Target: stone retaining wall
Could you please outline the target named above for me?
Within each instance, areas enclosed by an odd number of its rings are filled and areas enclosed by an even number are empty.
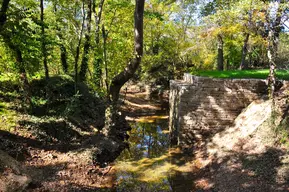
[[[174,144],[191,144],[199,139],[208,138],[212,135],[225,129],[225,128],[234,124],[234,120],[241,112],[245,108],[254,100],[259,99],[267,95],[267,86],[265,80],[255,79],[217,79],[205,77],[201,77],[193,76],[185,73],[183,81],[176,81],[172,80],[170,83],[170,120],[169,124],[172,142]]]

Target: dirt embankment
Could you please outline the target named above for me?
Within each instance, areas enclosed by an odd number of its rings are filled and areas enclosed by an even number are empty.
[[[79,91],[75,95],[75,89],[73,79],[68,76],[50,77],[49,83],[44,80],[33,80],[30,84],[32,89],[30,97],[33,106],[27,107],[22,96],[23,91],[17,83],[12,81],[0,82],[0,148],[6,156],[17,161],[13,160],[15,166],[24,166],[25,170],[12,168],[5,162],[0,159],[4,166],[1,170],[1,181],[8,184],[1,191],[14,191],[10,186],[9,182],[5,182],[12,174],[16,175],[19,180],[15,185],[15,191],[20,189],[21,185],[27,191],[94,191],[100,189],[111,189],[114,183],[114,176],[113,171],[110,167],[102,168],[93,164],[93,156],[97,148],[97,144],[104,138],[97,132],[104,124],[104,105],[101,99],[84,85],[79,83],[78,87]],[[25,183],[23,178],[27,176]]]
[[[195,160],[201,163],[202,165],[195,179],[194,184],[197,189],[201,189],[207,191],[242,192],[265,192],[263,191],[274,192],[289,191],[289,173],[288,124],[287,115],[288,107],[288,96],[285,92],[281,93],[276,97],[274,111],[272,108],[272,100],[265,100],[255,101],[242,112],[235,121],[235,125],[226,129],[224,131],[217,134],[210,139],[203,141],[194,146],[195,152]],[[286,135],[284,135],[284,128],[285,128]],[[283,129],[283,134],[279,130]]]

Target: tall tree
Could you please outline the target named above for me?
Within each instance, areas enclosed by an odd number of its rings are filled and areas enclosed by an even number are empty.
[[[82,20],[80,28],[80,31],[78,35],[78,41],[77,45],[76,50],[74,61],[74,68],[75,72],[74,70],[75,75],[74,73],[75,87],[75,91],[77,91],[77,86],[76,86],[78,82],[78,62],[80,54],[81,43],[82,41],[82,37],[84,29],[85,21],[85,4],[83,0],[82,7]],[[77,17],[77,13],[75,11],[75,17]]]
[[[44,15],[44,4],[43,0],[40,0],[40,6],[41,14],[40,12],[41,26],[42,43],[42,49],[43,61],[45,73],[46,80],[50,79],[49,78],[49,71],[47,61],[47,56],[46,41],[45,32]]]
[[[103,9],[103,7],[105,0],[100,0],[99,6],[98,7],[98,11],[96,11],[96,0],[93,0],[93,12],[95,20],[95,41],[96,49],[94,52],[94,75],[95,83],[98,88],[100,88],[101,84],[101,80],[102,72],[101,66],[102,60],[100,56],[100,23],[102,15]]]
[[[218,53],[217,68],[220,72],[221,71],[224,69],[224,53],[223,49],[224,45],[222,44],[224,44],[222,36],[219,34],[218,36],[217,34],[218,44]]]
[[[128,80],[132,78],[135,72],[139,66],[140,65],[143,53],[143,22],[144,2],[146,0],[136,0],[134,19],[134,28],[135,38],[134,43],[135,55],[127,65],[126,68],[114,77],[113,78],[111,82],[109,92],[110,98],[113,103],[117,102],[119,98],[119,92],[121,88]]]
[[[246,57],[248,52],[248,43],[250,36],[249,30],[246,30],[248,31],[244,33],[245,38],[244,39],[242,50],[241,62],[240,67],[241,70],[249,68],[248,67],[248,65],[246,61]],[[250,9],[248,11],[248,20],[246,24],[245,25],[247,29],[250,29],[252,25],[252,13],[253,15],[252,5],[253,1],[251,0],[250,5]]]
[[[246,61],[246,57],[248,52],[248,43],[250,35],[249,33],[245,33],[245,37],[244,42],[242,49],[242,54],[240,68],[241,70],[246,69],[248,69],[248,65]]]
[[[282,17],[286,8],[287,7],[284,8],[282,7],[279,0],[275,0],[271,2],[270,2],[268,7],[267,14],[267,23],[269,32],[268,33],[267,42],[268,40],[267,54],[269,62],[270,71],[269,72],[268,79],[268,83],[270,92],[270,96],[273,100],[274,96],[275,87],[276,79],[275,73],[276,67],[276,62],[278,46],[279,42],[279,38],[282,26]]]
[[[7,17],[7,12],[10,0],[3,0],[2,3],[0,11],[0,33],[2,30],[3,25],[6,23]]]
[[[90,44],[91,34],[91,30],[92,12],[92,0],[86,0],[87,2],[87,16],[85,20],[85,25],[84,23],[86,30],[85,37],[84,48],[82,58],[81,67],[79,75],[79,79],[80,81],[84,81],[86,79],[86,75],[88,68],[88,59],[90,47],[91,43]]]
[[[68,69],[67,54],[67,50],[65,46],[64,39],[64,35],[62,34],[62,30],[61,21],[60,17],[58,15],[58,6],[57,2],[54,2],[54,14],[57,15],[56,18],[56,28],[57,32],[56,32],[58,39],[59,37],[59,42],[60,54],[60,58],[62,66],[64,73],[68,74]]]
[[[134,58],[131,58],[130,62],[126,65],[125,69],[115,76],[113,78],[110,85],[109,90],[109,101],[111,105],[110,106],[107,110],[106,113],[107,117],[106,122],[106,130],[103,132],[108,136],[115,135],[116,129],[115,125],[117,120],[117,102],[119,98],[119,95],[121,87],[130,79],[131,79],[138,68],[141,62],[142,57],[143,53],[143,22],[144,6],[145,0],[135,0],[134,25],[134,52],[135,50]]]

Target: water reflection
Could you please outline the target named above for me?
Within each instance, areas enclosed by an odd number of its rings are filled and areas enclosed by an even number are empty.
[[[157,118],[156,119],[148,121],[143,120],[139,122],[131,123],[132,129],[130,133],[130,149],[123,152],[116,162],[117,176],[117,187],[116,191],[122,192],[123,191],[146,191],[150,192],[153,191],[191,191],[193,188],[193,184],[191,175],[194,171],[194,167],[191,160],[191,154],[187,158],[178,148],[169,148],[168,121],[167,119]],[[182,180],[178,179],[182,177]]]
[[[132,129],[130,133],[130,149],[123,152],[118,159],[116,167],[118,171],[117,172],[118,184],[117,191],[171,191],[171,188],[166,176],[170,168],[164,168],[166,162],[167,156],[163,154],[167,154],[169,143],[169,139],[167,131],[167,119],[157,119],[153,121],[150,119],[143,120],[139,122],[131,123]]]
[[[119,160],[139,160],[143,158],[151,158],[159,156],[163,154],[167,151],[169,144],[169,140],[167,132],[167,121],[165,120],[158,120],[154,123],[142,122],[131,123],[132,129],[130,133],[130,137],[129,141],[130,145],[130,149],[123,152],[121,156],[120,155]]]

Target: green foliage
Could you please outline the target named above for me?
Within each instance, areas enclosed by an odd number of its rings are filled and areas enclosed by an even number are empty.
[[[107,42],[107,53],[108,75],[108,80],[109,80],[121,71],[124,70],[123,69],[132,57],[134,53],[133,50],[133,17],[134,5],[129,1],[121,0],[123,1],[108,1],[104,8],[103,19],[103,23],[108,33]]]
[[[33,109],[32,113],[38,116],[47,116],[45,115],[54,116],[61,116],[65,117],[74,116],[83,116],[89,113],[88,117],[94,118],[93,116],[94,114],[96,118],[100,114],[95,114],[97,109],[102,104],[101,100],[93,95],[85,84],[78,84],[79,92],[75,95],[75,90],[73,78],[64,74],[63,76],[52,76],[47,83],[44,78],[40,79],[34,79],[31,83],[32,91],[32,95]]]
[[[266,68],[267,56],[266,30],[265,30],[268,2],[247,0],[242,1],[214,0],[209,2],[199,1],[189,1],[151,0],[145,3],[144,22],[144,53],[141,66],[137,73],[136,78],[150,83],[168,85],[168,80],[181,77],[185,71],[194,71],[213,70],[217,63],[217,36],[221,36],[223,40],[224,64],[226,69],[234,70],[239,67],[242,55],[242,48],[244,44],[245,34],[250,34],[246,60],[251,68]],[[23,58],[23,64],[28,76],[28,81],[35,79],[41,79],[44,75],[41,44],[43,40],[41,34],[41,26],[45,26],[45,35],[44,40],[47,51],[50,76],[64,74],[61,57],[64,51],[68,69],[67,74],[71,75],[75,73],[74,67],[77,51],[77,46],[80,45],[79,58],[83,57],[83,49],[87,27],[85,23],[81,34],[83,20],[87,15],[87,4],[77,0],[67,1],[46,1],[44,9],[44,22],[40,22],[40,10],[38,1],[28,0],[11,0],[7,14],[7,21],[4,28],[0,33],[0,76],[7,73],[18,74],[20,66],[17,62],[15,47],[20,50]],[[133,20],[134,14],[134,1],[120,0],[106,0],[103,9],[100,27],[104,26],[107,38],[102,38],[102,31],[96,32],[95,17],[93,17],[91,32],[91,50],[88,54],[88,71],[86,85],[101,97],[105,97],[107,91],[105,81],[109,83],[114,76],[123,70],[134,54],[134,24]],[[288,34],[281,33],[278,65],[282,62],[282,68],[287,68],[288,62]],[[31,101],[36,106],[45,106],[49,104],[49,94],[44,91],[40,97],[32,96]],[[106,44],[106,60],[104,60],[104,39]],[[98,68],[94,65],[96,60],[101,60]],[[96,10],[98,5],[100,1],[96,1]],[[102,82],[98,85],[98,78]],[[99,43],[95,42],[98,37]]]
[[[0,72],[0,78],[2,77],[2,73],[5,72],[15,72],[16,66],[14,62],[12,61],[14,60],[13,55],[10,50],[6,47],[5,47],[4,43],[0,41]]]
[[[33,106],[43,106],[47,104],[47,99],[42,98],[32,97],[31,99]]]
[[[8,12],[9,16],[4,29],[2,32],[4,37],[3,40],[5,44],[9,44],[21,50],[24,63],[25,67],[32,73],[39,70],[39,64],[41,56],[40,47],[40,28],[39,21],[35,18],[37,18],[37,5],[35,1],[15,1],[17,2],[12,2]],[[19,66],[14,65],[13,68],[18,68]],[[8,49],[10,52],[15,50]]]
[[[217,45],[217,37],[221,36],[224,43],[224,64],[227,69],[238,69],[241,62],[242,50],[246,34],[249,34],[249,40],[247,43],[248,58],[251,58],[247,62],[251,66],[258,63],[263,64],[262,62],[267,56],[261,53],[266,51],[265,43],[263,35],[265,28],[261,27],[265,20],[264,10],[265,4],[261,1],[253,1],[249,0],[241,1],[220,1],[216,0],[204,5],[201,12],[205,26],[201,33],[201,38],[208,40],[197,44],[201,47],[197,49],[202,51],[204,49],[211,55],[216,55]],[[199,45],[206,44],[209,40],[215,42],[215,46],[214,49]],[[216,58],[210,60],[210,66],[215,66],[214,63],[216,62]],[[207,66],[202,67],[203,63],[201,63],[199,68],[207,69]],[[200,63],[200,61],[196,59],[195,63]],[[206,59],[202,59],[203,62]]]
[[[289,34],[287,33],[283,33],[280,35],[280,39],[279,43],[280,45],[278,50],[278,54],[277,63],[278,63],[280,67],[285,68],[287,69],[289,65],[288,54],[289,56]]]
[[[104,124],[104,103],[101,98],[97,97],[86,85],[82,83],[78,85],[79,89],[79,93],[75,95],[74,82],[72,77],[66,75],[62,76],[51,76],[47,83],[44,77],[38,79],[34,79],[30,82],[31,90],[31,95],[32,109],[28,111],[24,107],[22,102],[26,98],[23,98],[22,91],[19,87],[16,81],[10,81],[14,78],[9,79],[6,74],[0,77],[0,125],[1,129],[10,130],[15,128],[18,123],[26,127],[28,131],[32,129],[37,136],[41,136],[41,139],[48,138],[60,140],[66,138],[70,138],[70,136],[65,134],[70,134],[71,126],[75,126],[79,128],[87,129],[101,129]],[[51,129],[59,129],[55,131]],[[59,119],[62,122],[58,122]]]
[[[67,104],[65,109],[63,113],[64,116],[67,116],[74,113],[78,110],[78,107],[81,96],[78,91],[74,96],[73,94],[73,96],[68,104]]]
[[[7,101],[12,101],[20,97],[20,89],[21,91],[19,84],[20,84],[19,77],[17,74],[11,73],[5,73],[0,75],[0,101],[3,100]]]
[[[140,74],[141,74],[141,79],[147,82],[160,84],[168,86],[168,80],[176,78],[182,75],[183,72],[187,70],[189,65],[191,65],[191,51],[189,50],[192,45],[186,34],[186,29],[191,23],[189,17],[193,12],[193,10],[185,11],[188,5],[180,4],[172,4],[168,7],[165,2],[160,3],[159,1],[150,1],[150,2],[146,10],[144,23],[144,45],[145,53],[142,62]],[[180,18],[187,20],[186,22],[181,22]],[[174,16],[171,15],[173,12]]]

